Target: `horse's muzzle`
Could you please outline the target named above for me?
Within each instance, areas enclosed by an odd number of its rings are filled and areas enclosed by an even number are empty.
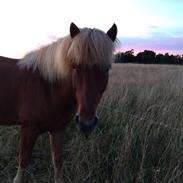
[[[80,118],[79,114],[76,114],[76,118],[74,119],[76,119],[77,127],[79,128],[80,132],[84,134],[85,135],[87,135],[91,133],[95,128],[98,122],[98,118],[97,116],[93,117],[95,118],[89,121],[82,121]]]

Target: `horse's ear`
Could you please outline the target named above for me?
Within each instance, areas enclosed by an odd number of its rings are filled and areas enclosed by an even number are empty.
[[[80,29],[73,23],[71,23],[70,28],[70,32],[71,38],[74,38],[80,31]]]
[[[113,42],[115,41],[117,34],[117,27],[115,23],[114,23],[111,28],[106,32],[108,33],[106,33]]]

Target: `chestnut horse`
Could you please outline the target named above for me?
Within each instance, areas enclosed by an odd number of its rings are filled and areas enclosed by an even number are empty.
[[[76,123],[81,132],[87,135],[94,129],[98,121],[96,114],[96,108],[108,83],[108,71],[111,66],[112,58],[114,47],[114,43],[117,33],[117,28],[115,24],[105,33],[102,30],[85,28],[80,29],[73,23],[70,24],[70,34],[49,45],[44,46],[27,54],[21,60],[0,57],[0,81],[1,85],[0,96],[0,125],[21,125],[21,141],[19,157],[19,166],[16,175],[14,179],[14,183],[23,183],[27,182],[26,169],[30,159],[32,150],[38,136],[45,132],[49,132],[53,163],[54,167],[54,175],[55,183],[64,183],[63,176],[61,171],[62,163],[62,145],[65,130],[75,113],[76,115]]]

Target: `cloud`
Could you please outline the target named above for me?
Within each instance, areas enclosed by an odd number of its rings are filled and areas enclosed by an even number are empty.
[[[157,52],[158,53],[163,52],[163,53],[167,52],[173,54],[183,54],[183,36],[181,37],[165,37],[157,39],[149,38],[138,38],[120,37],[119,39],[121,43],[121,47],[117,49],[124,51],[128,50],[133,49],[137,52],[145,50],[153,50]]]
[[[121,47],[117,49],[122,50],[126,50],[133,49],[137,52],[145,50],[145,49],[152,50],[156,51],[157,53],[161,52],[165,53],[166,52],[173,54],[183,54],[183,27],[175,28],[171,28],[161,29],[160,27],[153,25],[149,27],[150,31],[146,32],[147,33],[143,35],[145,36],[137,37],[120,37],[119,39],[121,43]]]
[[[150,29],[157,29],[159,27],[155,25],[152,25],[147,27]]]

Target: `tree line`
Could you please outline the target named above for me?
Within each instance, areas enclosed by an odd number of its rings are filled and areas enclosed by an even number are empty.
[[[183,55],[170,55],[169,53],[161,54],[157,54],[153,51],[149,50],[144,50],[143,52],[139,52],[136,56],[134,53],[134,50],[133,49],[125,52],[119,52],[115,54],[115,63],[133,63],[150,64],[176,64],[183,65]]]

